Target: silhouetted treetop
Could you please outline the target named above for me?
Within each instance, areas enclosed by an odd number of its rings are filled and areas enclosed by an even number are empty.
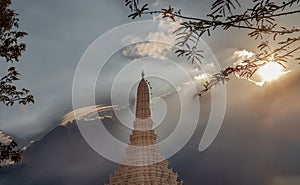
[[[8,7],[11,5],[11,0],[1,0],[0,5],[0,62],[9,62],[11,63],[18,62],[22,54],[25,50],[26,44],[21,42],[20,39],[21,39],[28,34],[23,31],[18,31],[19,23],[18,13]],[[25,105],[30,102],[34,102],[33,95],[29,94],[29,90],[24,88],[18,89],[15,82],[20,80],[20,74],[15,67],[10,67],[7,74],[3,75],[1,73],[0,80],[0,102],[8,106],[12,106],[16,102]]]

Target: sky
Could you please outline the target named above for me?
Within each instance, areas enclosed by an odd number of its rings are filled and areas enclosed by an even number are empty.
[[[211,184],[247,184],[292,185],[300,184],[300,163],[296,158],[299,154],[300,150],[299,146],[300,138],[297,132],[300,128],[298,111],[300,107],[299,90],[299,67],[279,79],[260,87],[248,81],[234,78],[226,85],[226,94],[227,100],[225,116],[220,132],[211,146],[204,153],[197,150],[211,107],[209,95],[201,99],[201,117],[194,134],[186,147],[171,159],[174,168],[188,184],[197,184],[196,182]],[[72,110],[72,86],[77,66],[93,42],[102,35],[121,25],[133,22],[128,16],[129,10],[125,7],[123,1],[110,0],[92,0],[87,2],[79,0],[54,0],[50,1],[32,0],[14,0],[12,6],[20,15],[20,29],[27,31],[30,35],[23,40],[27,43],[27,49],[21,59],[20,63],[14,64],[22,74],[21,85],[30,89],[34,95],[36,103],[25,107],[16,106],[7,108],[1,105],[0,115],[1,119],[0,128],[8,135],[12,135],[25,145],[31,140],[39,140],[62,122],[63,116]],[[124,94],[121,90],[126,87],[128,83],[136,83],[130,90],[129,100],[134,99],[134,90],[142,68],[148,67],[145,71],[148,75],[155,72],[163,74],[174,80],[175,87],[165,88],[165,82],[161,82],[153,77],[148,77],[153,86],[153,96],[163,98],[165,94],[177,92],[179,88],[184,88],[188,86],[183,74],[163,62],[167,58],[178,63],[193,78],[197,74],[193,65],[182,63],[182,59],[175,57],[172,53],[172,48],[167,44],[157,42],[151,45],[146,43],[138,44],[133,43],[144,37],[151,40],[157,40],[170,43],[174,42],[169,25],[161,23],[154,28],[142,27],[136,27],[135,31],[124,28],[123,33],[128,35],[109,39],[111,43],[119,41],[123,47],[118,50],[109,57],[97,79],[96,86],[96,103],[101,104],[110,104],[110,92],[113,87],[113,81],[118,77],[120,83],[116,88],[121,89],[116,97]],[[236,30],[230,30],[226,32],[215,31],[213,38],[204,37],[203,47],[210,48],[205,58],[206,70],[211,72],[209,67],[215,58],[219,65],[223,67],[238,61],[241,57],[233,55],[235,51],[248,51],[255,52],[257,42],[247,37],[247,32]],[[185,1],[158,0],[151,2],[151,6],[158,7],[172,5],[188,15],[199,16],[206,15],[210,7],[208,1],[189,0]],[[173,130],[164,124],[159,132],[163,139]],[[81,79],[82,91],[88,94],[86,86],[91,82],[88,74],[85,79]],[[99,171],[99,176],[105,177],[111,169],[107,167]],[[281,20],[289,25],[298,24],[297,18],[287,20]],[[172,97],[166,97],[167,107],[174,106]],[[122,72],[124,76],[116,76],[132,61],[132,65]],[[108,162],[101,158],[99,164],[105,163],[108,167]],[[150,16],[139,20],[151,20],[154,18]],[[170,116],[169,123],[177,119]],[[96,53],[94,57],[101,57],[101,53]],[[134,35],[137,29],[140,35]],[[159,113],[155,119],[160,120]],[[41,146],[40,150],[47,150]],[[189,106],[182,108],[188,110]],[[4,138],[2,131],[0,137]],[[133,44],[126,46],[128,42]],[[79,167],[75,165],[74,169]],[[169,112],[173,111],[172,107]]]

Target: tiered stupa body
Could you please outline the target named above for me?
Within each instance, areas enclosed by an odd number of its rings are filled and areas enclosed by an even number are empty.
[[[173,172],[173,170],[168,168],[168,161],[161,156],[161,152],[159,146],[155,143],[157,143],[157,136],[153,129],[153,123],[151,119],[150,103],[149,88],[147,82],[144,78],[142,73],[142,78],[138,86],[137,94],[136,109],[136,118],[134,122],[134,129],[130,137],[130,143],[126,151],[126,155],[123,162],[115,173],[114,175],[110,176],[109,183],[108,185],[183,185],[183,182],[177,182],[178,174]]]

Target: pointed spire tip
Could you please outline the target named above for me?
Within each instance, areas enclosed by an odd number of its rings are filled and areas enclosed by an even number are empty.
[[[142,78],[144,78],[145,74],[143,69],[141,74]]]

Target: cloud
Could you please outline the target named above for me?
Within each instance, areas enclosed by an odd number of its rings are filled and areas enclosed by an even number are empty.
[[[286,185],[294,185],[299,184],[291,182],[298,182],[300,174],[300,163],[298,159],[300,152],[299,144],[300,137],[298,132],[300,128],[299,119],[297,112],[300,108],[300,98],[298,93],[300,89],[299,78],[299,71],[295,72],[291,72],[279,80],[262,87],[258,87],[246,81],[233,79],[227,84],[228,99],[225,119],[221,129],[216,139],[210,147],[204,152],[196,152],[196,148],[202,135],[201,129],[197,130],[189,146],[186,147],[171,160],[171,164],[175,164],[174,169],[180,169],[179,172],[186,184],[242,185],[273,185],[280,180],[286,181]],[[204,118],[206,114],[201,114],[200,117]],[[207,109],[205,105],[200,107]],[[189,160],[181,160],[184,158]]]
[[[149,32],[144,42],[141,38],[134,35],[128,35],[122,39],[122,42],[131,43],[133,44],[122,51],[123,56],[137,58],[149,56],[154,58],[161,59],[166,59],[166,56],[174,46],[176,42],[176,35],[172,33],[178,28],[179,24],[177,23],[169,22],[171,21],[160,20],[157,27],[157,31],[153,32]],[[156,18],[154,17],[154,19],[158,19]]]
[[[262,87],[256,87],[246,81],[237,81],[233,78],[228,84],[229,98],[227,113],[227,118],[216,141],[206,152],[200,153],[190,149],[196,150],[201,133],[201,126],[191,141],[184,150],[171,160],[171,165],[179,172],[180,176],[187,184],[244,185],[252,184],[261,185],[267,185],[274,177],[280,177],[285,180],[289,178],[288,173],[295,176],[299,174],[299,118],[298,114],[299,106],[299,78],[288,85],[284,82]],[[97,36],[118,25],[131,20],[127,19],[128,10],[124,8],[122,3],[111,1],[97,1],[97,3],[86,3],[82,1],[40,1],[36,0],[29,4],[24,1],[15,1],[14,5],[20,11],[21,21],[24,29],[29,31],[30,35],[28,42],[29,49],[22,59],[22,82],[33,90],[38,101],[34,106],[29,106],[27,113],[22,114],[17,109],[1,110],[2,129],[13,131],[22,136],[28,136],[27,132],[45,132],[45,127],[58,122],[54,120],[62,116],[53,115],[53,111],[63,112],[71,107],[71,85],[76,65],[85,49]],[[98,156],[90,157],[86,152],[94,154],[89,147],[79,147],[78,142],[71,139],[59,138],[55,135],[51,141],[52,147],[47,147],[50,142],[40,144],[41,149],[26,162],[22,172],[13,170],[0,177],[0,184],[24,184],[28,185],[39,184],[89,184],[92,177],[97,185],[107,180],[109,174],[108,170],[102,162],[95,163]],[[226,34],[216,34],[211,45],[215,46],[215,51],[228,51],[228,47],[235,47],[240,44],[244,44],[245,38],[237,39],[235,32],[226,32]],[[204,14],[195,3],[200,6],[205,10],[209,10],[208,2],[192,0],[194,1],[163,2],[167,3],[176,3],[192,15]],[[219,57],[224,65],[236,62],[231,57],[236,48],[225,55],[229,56],[230,63],[223,63],[226,57]],[[171,70],[170,74],[175,74],[170,78],[175,78],[176,72]],[[6,183],[1,183],[4,178],[10,178]],[[65,148],[72,145],[71,151]],[[297,19],[293,19],[294,25],[297,23]],[[109,168],[115,164],[108,163]],[[71,134],[65,131],[64,136]],[[298,87],[297,91],[289,91]],[[55,165],[53,160],[59,160]],[[111,73],[112,69],[106,72]]]
[[[12,140],[9,136],[5,135],[3,131],[0,130],[0,143],[5,144],[9,144]]]
[[[151,1],[153,3],[151,4],[153,8],[158,8],[158,7],[162,2],[162,0],[155,0]]]
[[[127,42],[132,43],[141,42],[142,40],[140,37],[132,35],[128,35],[126,36],[122,39],[123,44],[124,43],[129,43]]]
[[[198,80],[207,79],[207,77],[208,79],[207,74],[201,74],[193,77],[195,78],[193,79]]]
[[[276,79],[280,76],[284,75],[290,72],[290,70],[288,71],[284,71],[283,67],[278,64],[274,62],[271,62],[267,64],[262,66],[258,69],[256,73],[255,72],[251,78],[246,78],[249,81],[255,84],[255,85],[262,86],[267,82],[269,82]],[[232,58],[235,62],[234,63],[235,67],[237,65],[243,65],[243,61],[248,60],[254,57],[255,55],[254,53],[245,49],[241,50],[234,51]],[[241,78],[245,78],[244,77],[241,77],[237,75],[237,77]],[[262,60],[261,63],[263,62]]]
[[[212,145],[205,152],[199,152],[197,148],[206,119],[210,112],[210,107],[205,104],[201,104],[200,124],[192,138],[183,149],[169,160],[172,168],[179,173],[179,178],[187,184],[242,185],[297,185],[300,173],[298,156],[300,155],[299,144],[300,138],[298,132],[300,128],[297,111],[300,107],[299,102],[300,79],[299,71],[288,73],[282,80],[263,87],[259,87],[245,81],[233,80],[228,83],[228,101],[226,117],[221,131]],[[0,178],[0,183],[5,185],[18,184],[30,185],[35,184],[44,184],[48,185],[55,184],[103,184],[108,181],[109,175],[117,168],[116,164],[110,162],[99,156],[88,147],[75,124],[68,124],[63,127],[58,127],[40,141],[30,147],[24,154],[24,159],[22,166],[4,171],[6,175]],[[48,167],[41,169],[41,164]],[[172,108],[178,108],[172,104]],[[19,178],[15,178],[17,174]]]
[[[63,120],[61,121],[60,125],[66,125],[76,120],[81,120],[90,121],[106,119],[112,119],[112,114],[107,112],[114,110],[118,110],[121,109],[117,106],[113,106],[97,105],[94,106],[90,106],[77,109],[70,112],[63,116]],[[102,116],[98,116],[98,114],[102,114]]]
[[[172,46],[164,44],[160,42],[146,42],[142,43],[136,44],[132,47],[130,47],[125,50],[124,49],[122,53],[124,55],[122,56],[131,57],[137,58],[149,56],[154,58],[161,59],[166,59],[166,56],[170,48],[172,48]]]
[[[271,185],[296,185],[300,184],[300,176],[275,176],[272,180],[270,184]]]
[[[240,64],[245,60],[252,58],[254,55],[254,53],[250,51],[245,50],[247,49],[244,49],[240,50],[234,51],[232,58],[237,61],[233,63],[235,64],[233,65],[237,65]]]

